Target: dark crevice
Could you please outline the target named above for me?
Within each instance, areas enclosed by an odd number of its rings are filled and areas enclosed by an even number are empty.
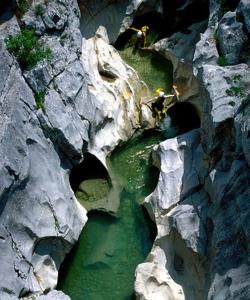
[[[188,27],[195,23],[208,19],[209,15],[209,0],[203,0],[191,1],[187,5],[188,1],[181,0],[179,1],[163,1],[163,8],[164,16],[166,31],[166,35],[168,36],[175,32],[180,31],[186,31]]]
[[[165,23],[166,23],[162,15],[156,12],[150,12],[145,14],[138,16],[135,17],[133,22],[131,26],[139,29],[145,25],[149,26],[149,33],[153,33],[154,37],[153,38],[154,42],[166,36],[166,28]],[[115,47],[119,49],[123,48],[126,44],[129,39],[133,36],[135,32],[131,30],[127,30],[127,31],[120,35],[115,43]]]
[[[226,12],[231,11],[235,11],[235,10],[237,7],[240,1],[238,0],[218,0],[218,1],[220,4],[221,18]]]
[[[195,106],[190,103],[186,102],[179,102],[169,108],[167,112],[171,119],[171,122],[172,126],[177,128],[177,135],[182,134],[187,132],[193,129],[201,127],[200,126],[200,118],[195,107]]]
[[[151,43],[170,36],[174,33],[180,31],[187,34],[189,31],[187,28],[193,24],[208,19],[209,15],[209,1],[205,0],[201,0],[197,1],[192,1],[189,5],[183,6],[186,1],[163,1],[163,14],[159,13],[155,11],[151,11],[144,14],[136,15],[131,26],[139,29],[139,28],[146,25],[150,27],[149,33],[153,36],[151,39]],[[115,47],[119,49],[123,48],[135,32],[131,30],[127,30],[126,32],[120,35],[115,43]]]
[[[16,1],[12,0],[0,0],[0,25],[5,22],[11,19],[13,16],[15,12],[17,6]]]
[[[156,223],[152,221],[148,213],[147,209],[143,206],[142,205],[142,209],[144,217],[145,220],[148,228],[149,228],[150,240],[152,244],[153,244],[157,235],[157,228]]]
[[[103,178],[107,179],[108,183],[110,180],[108,173],[106,169],[100,161],[93,155],[89,153],[84,154],[84,161],[79,164],[73,167],[70,174],[70,183],[73,190],[75,193],[81,182],[87,179],[99,178]]]

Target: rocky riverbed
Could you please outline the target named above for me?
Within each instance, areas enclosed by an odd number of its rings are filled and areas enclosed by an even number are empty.
[[[171,62],[173,67],[173,83],[177,85],[180,92],[180,103],[169,113],[173,121],[188,129],[180,131],[177,137],[163,141],[152,150],[153,163],[160,171],[158,183],[154,191],[146,197],[143,204],[157,227],[157,235],[152,248],[144,263],[138,265],[135,274],[135,289],[136,299],[144,300],[177,299],[197,300],[250,299],[250,270],[249,266],[250,228],[249,218],[250,178],[250,73],[249,62],[250,8],[249,1],[186,0],[179,3],[162,2],[157,0],[135,1],[96,1],[56,0],[50,1],[31,2],[22,12],[21,6],[24,1],[17,1],[18,10],[0,3],[0,230],[0,300],[12,299],[67,300],[71,298],[56,289],[60,265],[78,239],[87,219],[85,208],[78,202],[71,187],[69,178],[72,169],[84,161],[85,154],[90,153],[106,167],[106,159],[118,145],[125,142],[139,129],[155,128],[155,121],[149,109],[140,105],[141,99],[150,97],[152,91],[140,79],[136,71],[124,62],[112,44],[133,24],[140,26],[141,22],[150,22],[154,23],[167,24],[167,29],[157,28],[161,33],[148,48]],[[7,50],[6,42],[7,37],[17,35],[24,27],[34,31],[40,43],[51,50],[51,57],[40,61],[30,69],[21,68],[16,57]],[[42,105],[38,106],[38,100],[43,93]],[[195,126],[190,125],[198,116]]]

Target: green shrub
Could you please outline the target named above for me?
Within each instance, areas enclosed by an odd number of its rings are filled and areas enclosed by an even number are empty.
[[[242,76],[243,75],[237,74],[236,73],[233,77],[233,81],[236,82],[240,80],[241,80]]]
[[[36,6],[35,4],[34,11],[37,16],[39,16],[43,15],[44,11],[44,7],[40,4],[37,4]]]
[[[223,66],[229,65],[228,64],[227,60],[224,56],[220,56],[217,61],[218,65]]]
[[[9,37],[6,41],[6,45],[9,52],[13,54],[16,58],[22,69],[30,69],[34,67],[38,62],[44,59],[50,61],[51,57],[51,52],[50,48],[43,48],[40,44],[36,35],[34,31],[30,30],[24,29],[15,36],[13,37]]]
[[[65,41],[67,37],[66,33],[65,35],[64,33],[60,38],[59,43],[60,41],[61,46],[64,46],[65,45]]]
[[[45,108],[44,103],[46,92],[46,90],[42,90],[42,91],[36,93],[35,96],[36,105],[36,109],[42,109],[44,112]]]
[[[230,88],[226,90],[227,95],[230,96],[244,97],[244,95],[243,88],[238,86],[234,86],[230,87]]]

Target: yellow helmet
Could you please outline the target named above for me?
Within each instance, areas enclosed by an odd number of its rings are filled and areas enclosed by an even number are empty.
[[[149,27],[147,26],[143,26],[141,29],[141,31],[145,33],[148,29],[149,31]]]
[[[159,96],[161,92],[165,92],[163,88],[157,88],[155,91],[156,96]]]

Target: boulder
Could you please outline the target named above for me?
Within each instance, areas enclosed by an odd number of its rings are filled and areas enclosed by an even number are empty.
[[[152,250],[150,254],[150,258],[144,263],[140,264],[137,268],[135,273],[136,277],[135,285],[136,299],[141,300],[152,300],[156,299],[163,300],[184,300],[185,298],[183,291],[181,286],[174,282],[168,272],[165,268],[166,260],[166,256],[163,250],[159,246],[155,246]]]

